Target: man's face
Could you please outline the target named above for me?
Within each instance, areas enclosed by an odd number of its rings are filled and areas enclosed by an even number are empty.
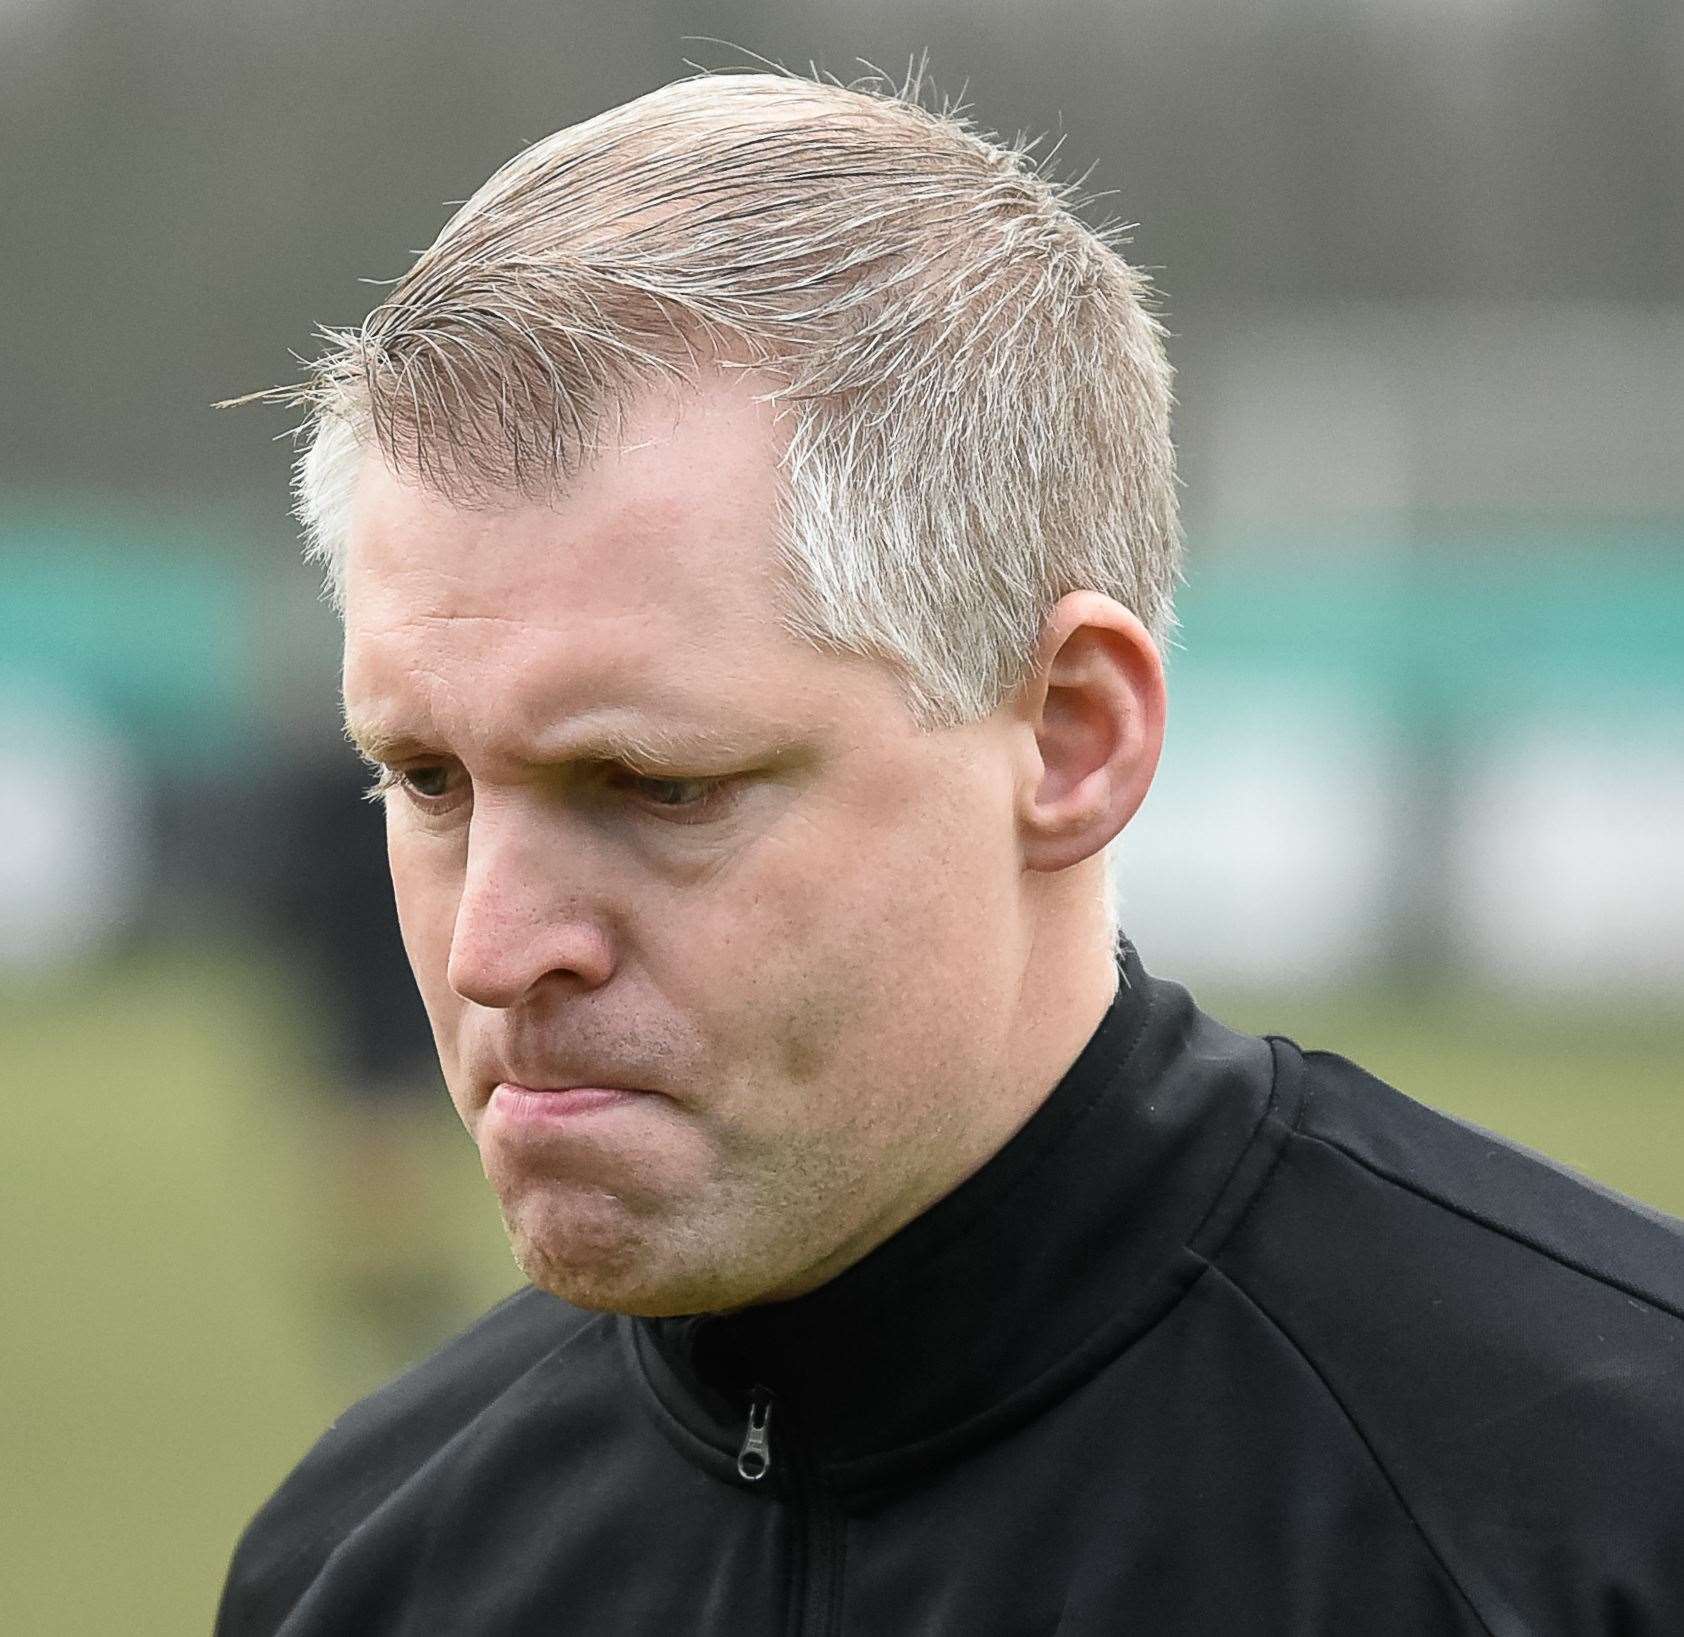
[[[653,398],[623,426],[624,444],[577,478],[560,502],[463,510],[368,460],[356,496],[347,565],[345,700],[352,729],[398,778],[387,799],[390,857],[401,924],[453,1098],[499,1197],[518,1260],[532,1281],[582,1305],[653,1314],[701,1311],[796,1295],[834,1275],[950,1189],[1002,1140],[974,1118],[1006,1073],[1014,998],[1028,958],[1014,817],[1023,741],[1006,714],[956,730],[921,732],[885,666],[818,652],[787,635],[777,617],[775,440],[770,414],[739,384],[718,383],[676,402]]]

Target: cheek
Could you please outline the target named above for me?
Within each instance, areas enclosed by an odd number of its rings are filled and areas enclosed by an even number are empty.
[[[742,985],[745,1023],[776,1056],[768,1071],[790,1086],[844,1082],[848,1100],[827,1112],[840,1121],[863,1104],[894,1096],[902,1075],[959,1068],[972,1048],[982,1046],[995,1020],[985,1015],[994,988],[987,975],[1005,951],[978,935],[979,927],[1006,925],[989,900],[1003,891],[1002,863],[979,845],[975,809],[940,815],[911,801],[891,821],[864,826],[807,854],[782,852],[764,873],[755,894],[754,927],[740,942],[751,966]]]
[[[455,1023],[465,1004],[449,989],[447,971],[461,885],[432,837],[407,834],[389,817],[388,822],[388,851],[394,896],[402,940],[424,1004],[432,1024],[446,1077],[452,1076]]]

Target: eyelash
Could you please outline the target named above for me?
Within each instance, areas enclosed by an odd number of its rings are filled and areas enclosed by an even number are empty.
[[[406,795],[420,807],[425,809],[429,798],[422,797],[406,783],[406,776],[402,770],[389,767],[374,766],[370,768],[371,780],[364,794],[364,799],[374,803],[384,803],[393,792],[400,792]]]
[[[399,776],[393,769],[380,766],[369,766],[368,771],[368,782],[363,792],[363,800],[372,803],[383,803],[387,795],[398,786]]]

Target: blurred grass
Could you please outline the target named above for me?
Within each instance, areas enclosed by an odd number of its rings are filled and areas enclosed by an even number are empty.
[[[0,1626],[10,1633],[169,1636],[208,1631],[227,1556],[242,1524],[351,1395],[334,1366],[316,1285],[322,1260],[321,1153],[310,1137],[308,1028],[278,975],[234,956],[127,963],[80,978],[73,989],[0,1003],[0,1094],[12,1156],[0,1209],[0,1303],[5,1315],[0,1365],[9,1404],[0,1446],[5,1550],[0,1555]],[[434,1200],[437,1235],[459,1243],[467,1278],[487,1304],[517,1282],[471,1146],[450,1115],[425,1140],[441,1182]]]
[[[0,1293],[5,1315],[0,1364],[9,1406],[0,1446],[6,1550],[0,1563],[0,1604],[8,1632],[172,1637],[207,1630],[229,1551],[244,1521],[350,1396],[324,1342],[318,1274],[337,1254],[322,1207],[324,1124],[310,1102],[310,1027],[281,974],[231,952],[136,959],[81,976],[72,985],[0,1001],[0,1093],[12,1154],[0,1207]],[[1415,1096],[1507,1133],[1667,1210],[1684,1213],[1684,1017],[1573,1016],[1469,996],[1379,994],[1306,1003],[1249,996],[1203,999],[1225,1021],[1339,1050]],[[427,1237],[448,1250],[465,1291],[464,1319],[515,1282],[473,1151],[443,1107],[417,1134],[433,1189]]]

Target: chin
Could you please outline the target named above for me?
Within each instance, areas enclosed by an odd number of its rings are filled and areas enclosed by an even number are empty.
[[[582,1309],[654,1318],[717,1310],[724,1303],[721,1280],[676,1267],[672,1255],[621,1219],[612,1231],[602,1222],[559,1222],[555,1211],[535,1210],[524,1204],[505,1214],[505,1227],[515,1261],[530,1284]]]

